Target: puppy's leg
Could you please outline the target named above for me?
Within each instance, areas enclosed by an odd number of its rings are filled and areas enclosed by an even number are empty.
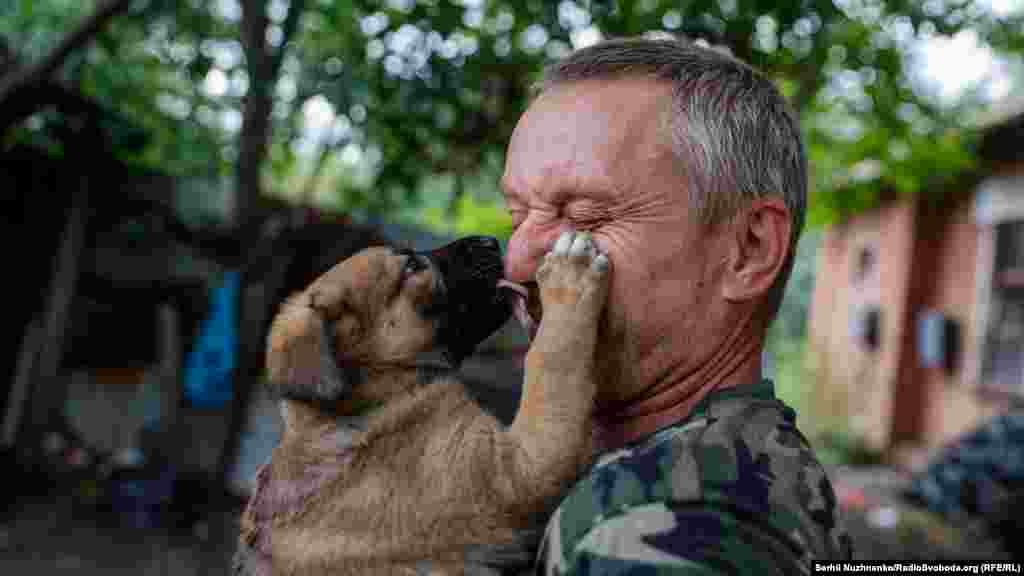
[[[591,457],[591,434],[590,419],[596,388],[595,364],[594,359],[599,320],[605,304],[610,266],[606,256],[598,253],[589,234],[564,233],[536,273],[543,307],[543,316],[539,330],[526,357],[525,385],[518,413],[506,434],[515,451],[513,481],[519,483],[518,487],[508,486],[511,495],[526,493],[547,498],[557,496],[581,471]],[[507,452],[499,457],[508,458]]]

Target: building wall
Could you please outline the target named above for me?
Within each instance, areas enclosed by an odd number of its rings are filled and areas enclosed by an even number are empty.
[[[961,326],[961,354],[951,371],[938,368],[923,368],[916,350],[906,360],[915,367],[921,388],[924,402],[924,417],[920,441],[927,448],[935,448],[1000,410],[1000,405],[992,399],[979,396],[970,377],[971,363],[964,360],[977,357],[980,352],[976,337],[976,325],[974,321],[976,296],[975,281],[978,241],[981,232],[973,220],[969,204],[963,204],[947,216],[922,229],[921,233],[937,237],[933,252],[921,256],[934,266],[933,281],[925,284],[922,296],[923,307],[940,311]]]
[[[909,204],[892,204],[877,211],[863,215],[827,231],[819,254],[818,271],[810,318],[811,358],[817,380],[813,430],[846,425],[875,448],[888,447],[892,428],[894,387],[903,343],[903,320],[912,250],[914,211]],[[862,344],[855,333],[859,311],[875,305],[881,310],[879,347],[872,350]],[[861,272],[860,261],[866,252],[873,261]]]
[[[976,221],[971,194],[965,193],[963,202],[936,208],[909,201],[889,205],[827,231],[819,255],[817,279],[811,305],[809,333],[812,357],[819,383],[815,400],[815,416],[822,425],[843,426],[860,435],[873,447],[902,455],[902,448],[933,450],[1009,407],[1008,398],[979,390],[980,327],[979,276],[986,274],[985,262],[993,240],[992,227]],[[926,310],[939,311],[959,324],[961,332],[959,355],[952,370],[923,367],[917,346],[919,317]],[[880,348],[872,353],[859,344],[850,327],[859,306],[875,303],[882,309]],[[878,251],[874,272],[858,280],[855,273],[860,251],[870,245]],[[1024,164],[997,169],[995,176],[1024,175]]]
[[[949,213],[928,232],[942,239],[935,260],[936,280],[924,296],[924,304],[945,313],[960,323],[962,332],[962,355],[955,370],[951,372],[932,368],[920,370],[920,379],[926,395],[926,419],[921,441],[927,448],[934,448],[1009,408],[1007,397],[981,391],[979,364],[981,355],[979,318],[982,314],[979,304],[979,290],[986,290],[987,283],[979,283],[978,275],[989,273],[985,262],[990,259],[994,241],[994,228],[989,224],[977,222],[971,202],[965,202]],[[1004,165],[992,172],[994,177],[1024,177],[1024,164]]]

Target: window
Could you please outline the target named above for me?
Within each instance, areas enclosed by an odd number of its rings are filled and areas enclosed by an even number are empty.
[[[975,197],[975,220],[979,227],[977,262],[975,325],[977,352],[969,361],[973,363],[972,378],[981,387],[1024,397],[1024,177],[1020,176],[990,178],[981,184]]]
[[[866,245],[861,247],[858,253],[857,260],[854,266],[853,279],[854,283],[861,283],[873,273],[875,261],[875,250],[873,246]]]
[[[987,320],[983,337],[982,364],[982,381],[986,386],[1017,394],[1024,394],[1024,221],[999,222],[994,228],[994,257]]]

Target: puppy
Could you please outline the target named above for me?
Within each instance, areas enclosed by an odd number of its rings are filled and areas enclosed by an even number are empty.
[[[606,296],[609,265],[587,234],[564,233],[536,273],[543,316],[526,357],[525,384],[516,418],[506,428],[471,399],[454,374],[458,365],[481,341],[527,305],[524,288],[501,279],[502,262],[499,245],[493,238],[471,237],[427,253],[371,247],[338,264],[283,304],[268,333],[267,358],[270,385],[281,398],[284,433],[269,462],[257,472],[256,489],[242,517],[235,574],[345,575],[350,574],[485,574],[503,553],[523,563],[524,534],[535,534],[558,499],[589,463],[591,452],[589,417],[595,395],[594,348]]]

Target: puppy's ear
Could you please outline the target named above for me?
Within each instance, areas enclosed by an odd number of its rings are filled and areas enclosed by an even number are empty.
[[[347,397],[355,383],[350,381],[352,371],[338,367],[337,339],[339,335],[335,324],[350,320],[344,310],[337,308],[329,313],[336,319],[327,317],[327,312],[317,307],[307,293],[301,293],[286,300],[271,326],[267,339],[266,364],[272,389],[281,396],[295,400],[335,402]]]

